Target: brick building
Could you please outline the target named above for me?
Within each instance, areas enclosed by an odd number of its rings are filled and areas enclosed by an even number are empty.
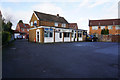
[[[69,23],[68,27],[71,28],[75,29],[76,31],[78,28],[78,27],[77,23]]]
[[[65,18],[60,16],[58,15],[60,14],[54,15],[48,14],[35,11],[34,12],[30,20],[30,23],[31,27],[29,31],[29,41],[36,42],[46,43],[51,42],[63,42],[78,41],[82,41],[82,36],[83,32],[81,31],[84,31],[79,29],[75,30],[74,28],[69,28],[69,24]]]
[[[101,35],[101,30],[104,29],[108,29],[109,30],[109,34],[114,35],[119,35],[120,33],[120,19],[105,19],[101,20],[89,20],[89,34],[91,35],[92,34],[96,34]]]
[[[29,33],[30,25],[28,24],[22,23],[18,23],[16,27],[16,30],[14,32],[14,38],[17,38],[18,35],[22,35],[24,39],[25,38],[26,40],[27,36],[27,35],[29,35]]]

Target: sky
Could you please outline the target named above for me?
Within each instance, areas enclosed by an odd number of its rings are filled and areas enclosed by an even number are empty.
[[[70,23],[77,23],[79,29],[84,29],[89,31],[89,25],[88,27],[89,21],[89,20],[106,19],[113,19],[118,18],[118,4],[119,0],[0,0],[0,9],[4,18],[7,20],[10,20],[13,24],[12,30],[13,29],[15,29],[17,24],[19,20],[23,20],[24,23],[28,23],[29,25],[29,22],[33,13],[33,11],[36,11],[50,14],[54,15],[58,14],[63,17]]]

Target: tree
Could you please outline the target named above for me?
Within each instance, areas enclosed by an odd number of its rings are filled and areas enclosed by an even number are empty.
[[[11,29],[12,25],[12,24],[9,20],[6,24],[5,19],[2,19],[2,44],[4,44],[8,43],[11,39],[11,35],[13,34],[13,30]]]
[[[101,34],[104,35],[108,35],[109,34],[109,30],[107,29],[102,29]]]
[[[23,23],[22,19],[21,21],[20,19],[18,23]]]

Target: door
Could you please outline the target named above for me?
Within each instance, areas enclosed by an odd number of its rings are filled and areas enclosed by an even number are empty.
[[[40,39],[39,35],[40,37],[39,32],[37,32],[37,42],[39,42],[39,37]]]
[[[40,29],[37,29],[36,32],[36,42],[40,42]]]

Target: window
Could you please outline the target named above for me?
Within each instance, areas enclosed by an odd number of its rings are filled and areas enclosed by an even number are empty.
[[[53,37],[53,33],[51,32],[49,32],[45,31],[44,33],[44,37]]]
[[[53,31],[53,29],[49,28],[44,28],[45,31]]]
[[[105,26],[101,26],[101,29],[105,29]]]
[[[108,26],[108,29],[112,29],[112,26]]]
[[[58,24],[59,23],[55,22],[55,26],[58,26]]]
[[[25,29],[21,28],[22,31],[25,31],[23,30]]]
[[[75,34],[75,39],[76,37],[76,32]]]
[[[66,27],[66,23],[65,25],[63,22],[62,27]]]
[[[51,38],[53,35],[53,33],[51,32],[49,34]]]
[[[116,25],[116,28],[117,30],[120,29],[120,25]]]
[[[34,21],[34,26],[37,26],[37,21]]]
[[[31,22],[31,26],[33,26],[33,22]]]
[[[64,32],[64,37],[69,37],[70,35],[70,33],[66,32]]]
[[[80,32],[79,34],[78,32],[78,37],[82,37]]]
[[[60,33],[59,36],[59,38],[62,38],[62,33]]]
[[[92,26],[92,30],[97,30],[98,28],[98,26]]]

